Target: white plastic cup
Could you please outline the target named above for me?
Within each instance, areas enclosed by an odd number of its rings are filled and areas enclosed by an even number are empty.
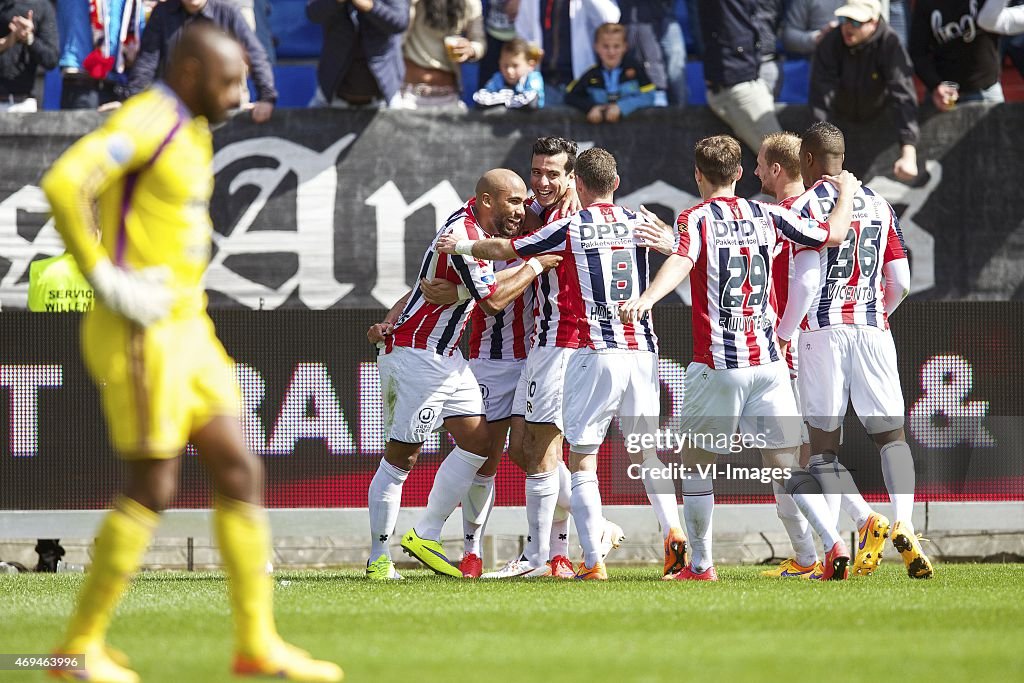
[[[449,60],[453,62],[458,62],[458,56],[455,51],[456,46],[458,46],[462,40],[461,36],[454,35],[444,37],[444,43]]]

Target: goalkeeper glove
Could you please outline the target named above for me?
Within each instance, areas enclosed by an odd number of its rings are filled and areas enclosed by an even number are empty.
[[[108,308],[145,328],[169,315],[174,296],[168,284],[170,272],[166,266],[149,267],[136,271],[119,268],[108,260],[104,259],[99,261],[87,277],[97,296]]]

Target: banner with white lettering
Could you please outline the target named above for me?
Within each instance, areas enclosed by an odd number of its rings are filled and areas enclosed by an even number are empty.
[[[413,283],[423,250],[446,217],[472,193],[478,176],[491,167],[510,167],[528,179],[531,143],[541,135],[563,135],[585,146],[604,146],[617,156],[621,181],[617,202],[632,208],[644,203],[669,221],[699,200],[693,176],[693,145],[701,136],[728,131],[706,108],[643,110],[618,125],[592,126],[565,112],[449,115],[417,112],[277,111],[269,124],[257,125],[244,115],[215,131],[215,185],[211,208],[216,230],[213,256],[207,277],[212,307],[327,309],[390,306]],[[997,106],[967,105],[923,122],[919,159],[922,175],[910,186],[889,177],[897,152],[895,134],[872,127],[847,129],[847,166],[897,208],[913,264],[913,295],[920,298],[1002,300],[1024,298],[1024,259],[1018,255],[1024,223],[1014,198],[1018,179],[1022,104]],[[25,308],[30,262],[63,251],[38,184],[45,169],[67,145],[103,120],[91,112],[60,112],[28,117],[0,117],[0,133],[6,153],[0,156],[0,298],[4,308]],[[745,172],[737,190],[746,197],[759,192],[752,151],[745,150]],[[811,122],[806,108],[790,107],[779,112],[784,128],[801,131]],[[685,285],[675,300],[689,301]]]
[[[366,343],[365,329],[380,318],[380,310],[324,311],[283,310],[259,312],[236,310],[213,312],[218,334],[237,363],[244,426],[250,448],[261,456],[267,470],[266,500],[271,507],[365,507],[366,493],[385,446],[381,395],[373,347]],[[919,500],[1024,500],[1024,395],[1019,378],[1024,377],[1024,303],[913,302],[902,305],[892,321],[906,406],[906,431],[917,469],[916,487]],[[4,311],[0,321],[0,509],[94,509],[108,506],[124,476],[107,438],[97,393],[79,357],[78,314],[51,315]],[[659,363],[663,427],[679,416],[685,392],[684,373],[692,354],[690,309],[677,305],[664,306],[655,317],[662,352]],[[647,504],[643,484],[629,476],[628,445],[614,426],[598,458],[603,501],[609,504]],[[842,459],[870,500],[886,498],[878,452],[851,411],[845,426]],[[424,505],[436,468],[451,445],[446,436],[437,432],[426,441],[423,453],[404,490],[403,504]],[[209,485],[198,459],[191,449],[184,455],[177,507],[203,507],[209,504]],[[727,477],[715,483],[718,500],[730,502],[773,502],[770,484],[756,476],[743,480]],[[523,473],[506,460],[498,470],[497,503],[523,505]],[[732,454],[721,463],[755,472],[762,462],[755,451]],[[658,448],[665,463],[679,463],[672,442]]]

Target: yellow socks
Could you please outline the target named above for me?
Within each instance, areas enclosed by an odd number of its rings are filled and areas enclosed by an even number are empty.
[[[273,582],[266,570],[270,549],[269,526],[265,510],[258,506],[219,496],[215,499],[214,526],[222,557],[229,576],[238,653],[248,656],[264,656],[277,639],[272,610]],[[130,578],[137,570],[159,520],[159,514],[122,495],[105,518],[96,538],[93,562],[82,589],[68,631],[66,644],[102,643],[112,615]]]
[[[80,593],[76,609],[68,630],[67,643],[78,642],[102,643],[112,615],[131,577],[137,570],[159,520],[159,515],[131,498],[120,496],[102,523],[95,541],[93,562]]]
[[[239,654],[251,657],[265,656],[271,644],[278,640],[273,617],[273,581],[266,571],[271,546],[269,528],[266,512],[262,507],[217,495],[215,499],[214,526],[222,558],[230,579],[229,586],[235,626],[236,646]]]

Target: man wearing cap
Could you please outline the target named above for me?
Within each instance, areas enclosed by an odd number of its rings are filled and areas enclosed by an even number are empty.
[[[910,181],[918,175],[916,147],[918,141],[917,102],[911,62],[896,33],[881,17],[880,0],[849,0],[834,11],[839,23],[839,29],[828,32],[817,45],[812,62],[809,101],[816,119],[867,123],[879,120],[888,110],[897,128],[900,145],[900,155],[893,167],[894,174],[899,180]]]

